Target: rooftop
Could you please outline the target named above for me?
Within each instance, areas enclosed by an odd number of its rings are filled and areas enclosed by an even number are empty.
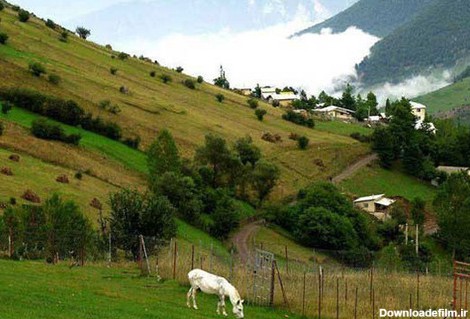
[[[354,203],[364,202],[369,201],[376,201],[381,199],[386,195],[384,194],[381,194],[377,195],[373,195],[365,197],[362,197],[355,200]]]

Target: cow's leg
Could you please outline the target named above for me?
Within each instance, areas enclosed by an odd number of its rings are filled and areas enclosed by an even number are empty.
[[[221,300],[222,314],[225,316],[227,316],[227,313],[225,307],[225,295],[223,295],[221,296]]]
[[[219,301],[217,303],[217,307],[216,311],[217,315],[220,315],[221,302],[221,298],[219,295]]]
[[[193,308],[197,310],[198,308],[196,302],[196,297],[197,287],[193,287],[192,290],[192,296],[193,304]]]
[[[191,299],[193,287],[191,287],[188,292],[187,295],[187,305],[190,309],[191,308],[190,301],[190,297]]]

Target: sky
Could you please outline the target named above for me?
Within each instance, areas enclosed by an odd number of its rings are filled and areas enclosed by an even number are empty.
[[[111,44],[115,49],[138,55],[143,54],[171,68],[182,66],[187,74],[196,76],[202,75],[208,82],[218,76],[219,66],[223,66],[232,87],[253,87],[257,84],[281,87],[288,86],[304,89],[310,94],[318,95],[322,90],[335,95],[349,82],[355,84],[358,90],[364,89],[356,81],[355,65],[368,55],[372,46],[380,39],[353,27],[340,34],[332,34],[326,29],[320,34],[308,34],[298,37],[290,38],[292,34],[318,23],[353,4],[356,0],[96,0],[67,1],[59,0],[12,0],[18,4],[45,18],[51,18],[72,30],[80,24],[92,30],[91,40],[103,44]],[[415,77],[396,85],[385,84],[375,88],[381,101],[388,97],[415,96],[442,87],[449,82],[444,75],[440,78]]]

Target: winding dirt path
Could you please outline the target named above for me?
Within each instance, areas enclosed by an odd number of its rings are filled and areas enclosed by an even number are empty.
[[[262,224],[262,221],[256,221],[243,226],[242,226],[238,232],[232,237],[232,242],[236,249],[241,262],[245,263],[249,260],[251,251],[249,245],[250,238],[258,231]]]
[[[367,156],[361,159],[355,163],[346,168],[345,170],[331,180],[335,184],[337,184],[341,182],[355,174],[357,171],[378,159],[378,155],[374,153]]]

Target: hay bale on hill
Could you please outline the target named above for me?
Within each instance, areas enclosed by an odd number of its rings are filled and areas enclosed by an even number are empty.
[[[40,203],[41,201],[39,196],[31,190],[27,189],[21,197],[22,198],[33,203]]]
[[[16,154],[13,154],[9,156],[9,158],[11,161],[18,162],[20,161],[20,156]]]
[[[290,133],[289,138],[289,139],[297,141],[300,137],[299,134],[295,133]]]
[[[7,167],[3,167],[0,169],[0,173],[4,175],[11,176],[13,176],[13,172],[12,172],[11,168]]]
[[[57,182],[65,184],[69,184],[69,179],[67,175],[63,174],[63,175],[58,176],[56,179]]]
[[[90,202],[90,206],[99,210],[102,210],[102,203],[96,198],[92,198],[94,199]]]
[[[277,143],[282,141],[282,139],[280,135],[278,134],[273,134],[269,132],[267,132],[262,135],[262,139],[268,142],[273,143]]]

